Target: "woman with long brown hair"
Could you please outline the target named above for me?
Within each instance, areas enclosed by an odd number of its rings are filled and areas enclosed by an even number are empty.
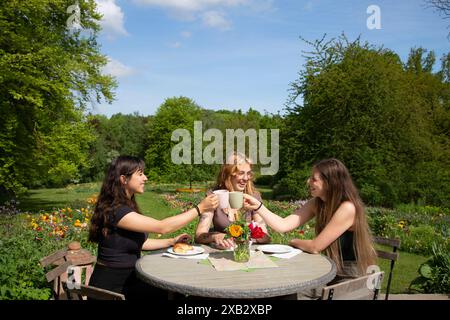
[[[163,234],[173,232],[181,228],[199,216],[216,208],[218,204],[217,196],[213,195],[207,197],[191,209],[183,213],[160,220],[155,219],[141,214],[135,199],[135,194],[144,193],[144,185],[147,179],[144,173],[144,162],[136,157],[128,156],[120,156],[112,161],[109,167],[98,198],[90,224],[89,235],[89,240],[98,243],[98,258],[89,285],[124,294],[127,299],[154,297],[164,299],[163,292],[144,283],[136,277],[135,268],[136,261],[140,258],[141,250],[153,250],[168,247],[178,242],[188,241],[190,237],[186,234],[182,234],[174,238],[164,239],[147,239],[148,233],[154,233]]]
[[[244,155],[234,152],[228,158],[226,163],[222,165],[217,178],[216,184],[212,191],[221,189],[231,191],[238,191],[255,197],[256,199],[261,200],[260,194],[255,188],[253,182],[252,161]],[[196,232],[195,238],[196,242],[206,244],[213,244],[216,248],[225,249],[232,247],[234,244],[231,239],[225,239],[225,228],[229,226],[236,218],[237,209],[226,208],[224,209],[217,208],[216,210],[205,213],[200,219]],[[253,221],[260,226],[266,235],[260,239],[254,239],[259,243],[266,243],[270,241],[264,221],[259,215],[252,210],[245,212],[244,219],[249,223]],[[212,224],[213,229],[209,230]]]
[[[251,196],[245,195],[244,205],[245,209],[255,209],[261,207],[256,211],[266,222],[268,226],[279,232],[288,232],[304,224],[315,216],[316,220],[315,228],[316,236],[313,240],[292,239],[290,245],[311,253],[323,252],[336,263],[338,277],[357,276],[366,274],[367,267],[375,263],[376,257],[369,228],[364,211],[364,207],[348,170],[343,163],[336,159],[327,159],[318,162],[313,167],[311,176],[308,180],[310,191],[313,198],[300,208],[287,217],[283,218],[271,212],[259,201]]]

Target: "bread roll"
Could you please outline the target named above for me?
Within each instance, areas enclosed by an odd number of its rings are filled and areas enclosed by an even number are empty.
[[[181,243],[176,243],[173,247],[173,251],[177,253],[185,253],[193,249],[194,248],[190,245],[186,243],[183,243],[179,242]]]

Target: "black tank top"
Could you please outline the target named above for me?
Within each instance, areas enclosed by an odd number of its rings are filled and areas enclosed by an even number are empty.
[[[353,247],[353,241],[354,233],[353,231],[349,231],[347,230],[341,235],[339,239],[340,243],[342,259],[344,261],[356,261],[356,258],[355,253]]]

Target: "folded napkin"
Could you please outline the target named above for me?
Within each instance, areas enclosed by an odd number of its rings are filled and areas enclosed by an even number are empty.
[[[295,248],[292,249],[292,250],[286,253],[272,254],[270,256],[282,259],[289,259],[303,252],[302,251],[302,250]]]
[[[166,252],[161,255],[164,256],[172,258],[176,258],[193,259],[206,259],[209,257],[209,253],[206,253],[194,255],[177,255]]]

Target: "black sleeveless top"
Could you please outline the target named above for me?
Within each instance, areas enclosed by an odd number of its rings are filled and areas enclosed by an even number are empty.
[[[342,260],[345,261],[356,261],[356,256],[353,247],[353,241],[354,233],[353,231],[349,231],[347,230],[339,237],[339,241],[341,250]]]

